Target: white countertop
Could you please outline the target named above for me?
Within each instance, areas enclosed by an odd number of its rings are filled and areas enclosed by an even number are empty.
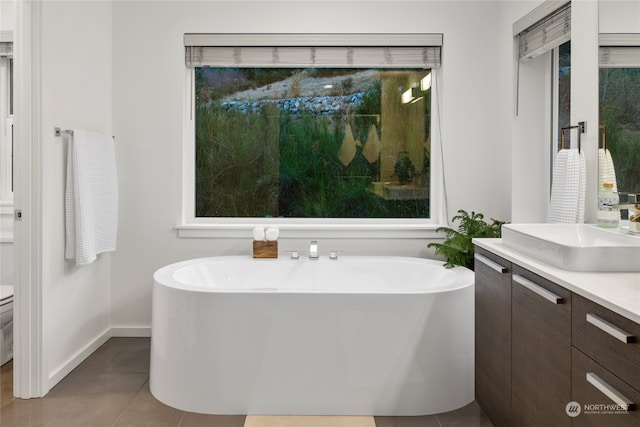
[[[640,324],[640,273],[578,272],[563,270],[534,259],[504,245],[500,239],[473,239],[474,244],[508,260],[526,269],[558,284],[631,320]]]

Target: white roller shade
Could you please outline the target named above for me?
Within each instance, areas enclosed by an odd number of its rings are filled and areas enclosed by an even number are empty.
[[[391,68],[398,67],[421,68],[433,68],[439,66],[441,61],[442,34],[265,34],[238,34],[184,34],[185,62],[187,67],[199,67],[203,66],[224,67],[228,66],[237,67],[344,67],[353,68],[378,67]]]
[[[514,24],[514,35],[518,36],[519,52],[519,59],[524,60],[531,59],[556,47],[571,39],[571,15],[570,2],[548,1]]]
[[[640,68],[640,34],[600,34],[599,39],[600,48],[599,49],[599,66],[602,68]]]

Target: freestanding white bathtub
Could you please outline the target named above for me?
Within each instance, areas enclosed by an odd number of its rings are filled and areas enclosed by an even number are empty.
[[[464,268],[444,269],[441,261],[404,257],[342,257],[338,260],[278,259],[254,259],[249,256],[227,256],[189,260],[160,268],[154,275],[151,352],[150,388],[153,395],[166,404],[185,411],[214,414],[349,415],[424,415],[445,412],[462,407],[474,400],[474,273]]]

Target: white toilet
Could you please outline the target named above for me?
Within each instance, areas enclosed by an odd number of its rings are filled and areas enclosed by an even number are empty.
[[[13,286],[9,285],[1,285],[0,288],[0,365],[2,365],[9,361],[13,358]]]
[[[13,266],[13,241],[12,236],[0,235],[0,366],[13,359],[13,299],[14,295]]]

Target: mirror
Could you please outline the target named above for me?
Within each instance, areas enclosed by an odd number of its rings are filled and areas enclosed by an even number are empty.
[[[640,2],[620,0],[599,0],[600,61],[599,78],[600,103],[599,108],[600,125],[599,176],[599,190],[605,181],[613,181],[614,187],[620,195],[620,203],[636,203],[640,189]],[[628,45],[624,48],[616,47],[623,44]]]

